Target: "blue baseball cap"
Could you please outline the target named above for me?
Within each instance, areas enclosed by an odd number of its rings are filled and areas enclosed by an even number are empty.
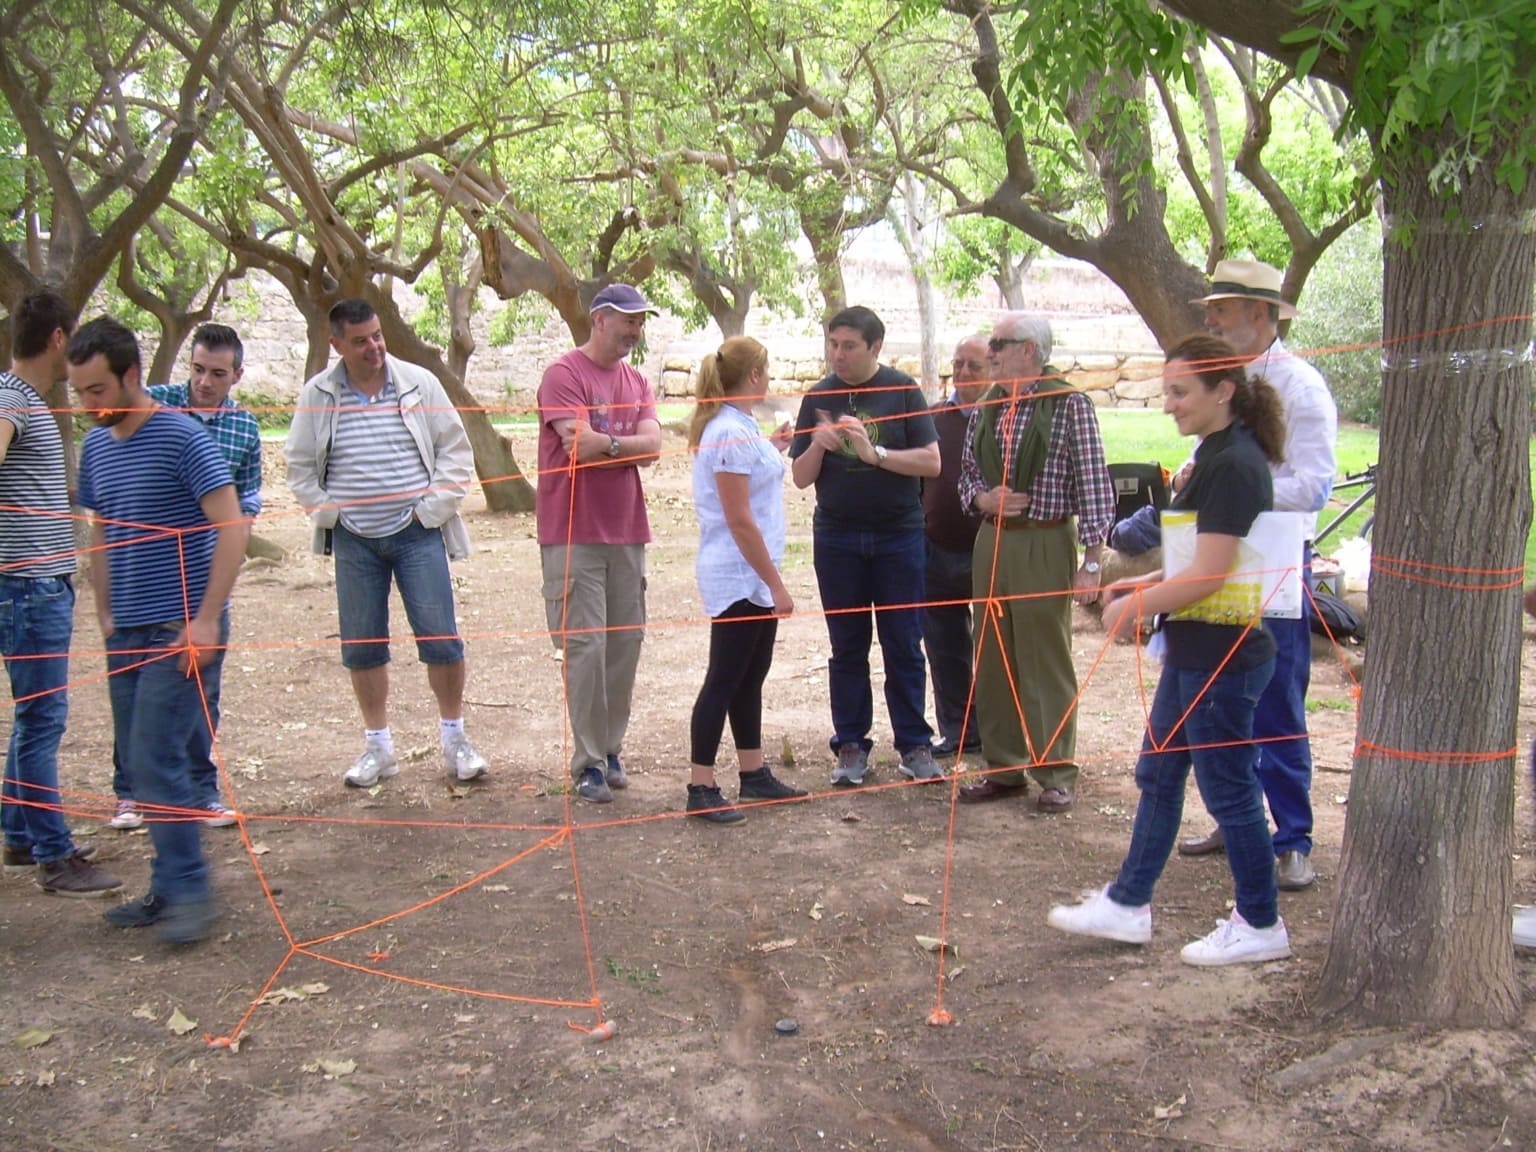
[[[610,285],[602,289],[592,298],[588,313],[604,308],[609,308],[624,314],[635,314],[640,313],[659,314],[660,310],[653,305],[633,286],[621,283]]]

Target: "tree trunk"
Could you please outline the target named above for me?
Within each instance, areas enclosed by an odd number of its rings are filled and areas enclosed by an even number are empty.
[[[158,316],[161,324],[161,336],[144,383],[160,384],[173,382],[175,368],[180,349],[193,328],[201,319],[178,315]]]
[[[1428,162],[1411,159],[1388,164],[1388,210],[1407,235],[1389,235],[1385,257],[1383,408],[1371,595],[1372,651],[1366,665],[1334,927],[1317,997],[1318,1008],[1371,1024],[1422,1023],[1440,1027],[1514,1026],[1521,1008],[1511,943],[1513,772],[1523,757],[1515,747],[1521,644],[1520,588],[1531,509],[1528,465],[1531,307],[1536,236],[1524,223],[1536,209],[1536,180],[1520,196],[1495,185],[1499,156],[1486,154],[1453,199],[1432,194]],[[1435,154],[1448,143],[1409,136],[1411,149]]]
[[[820,219],[801,212],[802,233],[807,239],[813,255],[817,284],[824,302],[824,321],[847,307],[846,287],[841,267],[841,234],[835,227],[827,228]]]

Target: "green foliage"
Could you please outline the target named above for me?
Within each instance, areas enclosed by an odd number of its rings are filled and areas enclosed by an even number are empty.
[[[291,419],[294,404],[291,399],[287,399],[257,390],[237,386],[232,393],[234,402],[250,411],[260,428],[264,430],[287,430]]]
[[[1304,73],[1316,64],[1322,50],[1353,53],[1355,62],[1346,128],[1362,130],[1378,140],[1382,155],[1414,158],[1432,163],[1431,180],[1448,198],[1458,192],[1466,175],[1491,156],[1497,157],[1497,179],[1518,192],[1524,185],[1536,148],[1536,77],[1531,63],[1536,54],[1536,17],[1529,3],[1514,0],[1301,0],[1297,13],[1305,22],[1281,39],[1303,48],[1297,71]]]
[[[1380,228],[1373,218],[1355,227],[1329,248],[1311,274],[1298,305],[1299,315],[1287,336],[1287,345],[1313,362],[1330,385],[1341,419],[1374,425],[1379,421],[1381,400],[1382,278],[1383,258]]]

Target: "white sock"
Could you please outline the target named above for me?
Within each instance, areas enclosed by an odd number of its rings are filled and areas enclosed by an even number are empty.
[[[376,730],[365,729],[365,742],[367,746],[375,748],[387,755],[393,755],[394,749],[392,736],[389,726]]]
[[[440,731],[442,743],[445,748],[456,738],[462,736],[464,732],[464,723],[462,718],[452,719],[440,719]]]

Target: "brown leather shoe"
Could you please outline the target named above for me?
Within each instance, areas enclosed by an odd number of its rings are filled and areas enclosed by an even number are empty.
[[[1027,791],[1027,784],[1010,784],[988,777],[978,783],[963,785],[958,789],[958,801],[962,803],[975,804],[1011,798],[1024,795]]]
[[[1316,878],[1315,871],[1307,855],[1294,850],[1282,853],[1277,859],[1276,873],[1277,885],[1283,891],[1300,891],[1312,886]]]
[[[1202,837],[1187,838],[1179,841],[1177,845],[1178,854],[1185,856],[1201,856],[1225,851],[1224,839],[1221,829],[1218,825],[1209,833]]]
[[[1036,802],[1036,810],[1042,813],[1056,813],[1068,811],[1073,807],[1075,797],[1071,789],[1059,788],[1047,788],[1042,791]]]

